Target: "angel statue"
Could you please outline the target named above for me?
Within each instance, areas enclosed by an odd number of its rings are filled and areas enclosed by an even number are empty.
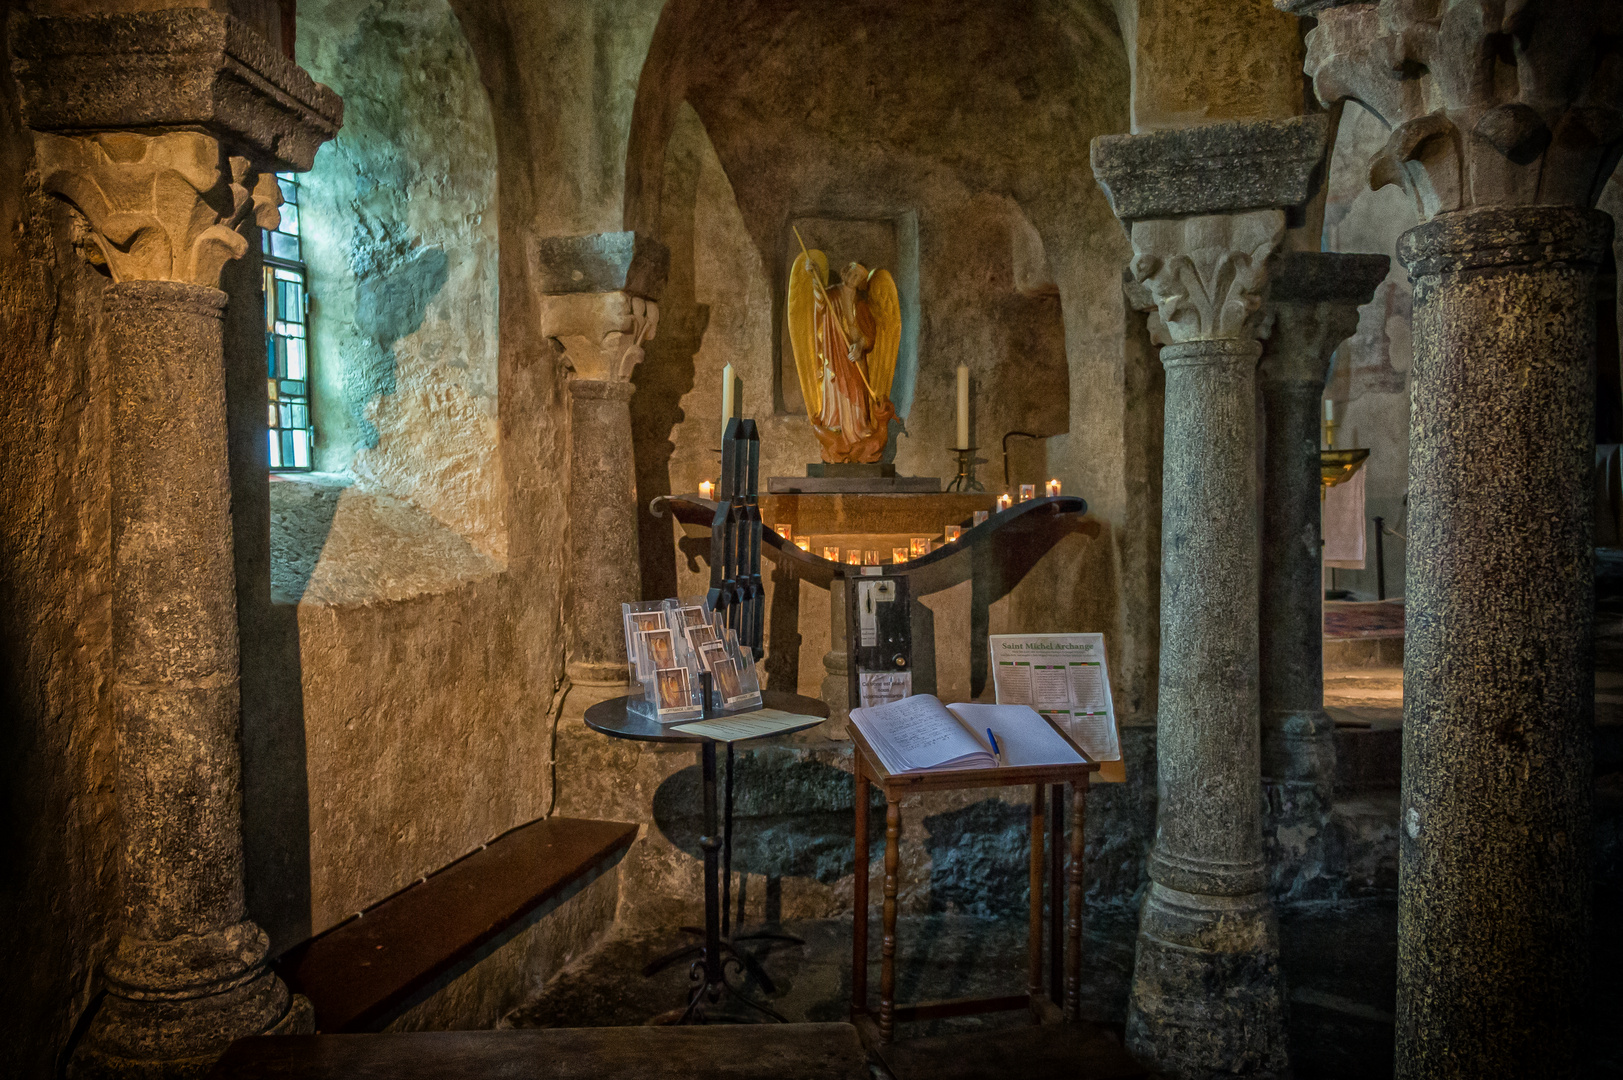
[[[825,463],[870,463],[878,461],[888,441],[888,422],[897,415],[889,397],[901,338],[900,302],[894,278],[886,269],[871,270],[853,261],[840,272],[838,284],[830,285],[827,255],[818,249],[807,250],[802,240],[802,252],[791,269],[787,307],[787,320],[802,394]]]

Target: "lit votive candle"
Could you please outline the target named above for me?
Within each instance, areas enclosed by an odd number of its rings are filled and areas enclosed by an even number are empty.
[[[853,549],[847,549],[846,558],[847,565],[861,565],[863,557],[861,550]]]
[[[825,546],[822,550],[822,557],[826,560],[833,562],[839,562],[840,558],[840,548],[837,546]]]
[[[794,541],[795,545],[802,551],[809,552],[811,547],[811,543],[809,538],[801,537]]]
[[[988,522],[990,511],[978,510],[973,512],[972,525],[978,526]],[[999,499],[1005,499],[1008,497],[1004,496]],[[1000,509],[1004,507],[1000,505]]]
[[[706,480],[699,483],[699,492],[702,499],[709,500],[713,500],[715,493],[715,484],[711,481]]]
[[[903,563],[909,560],[911,548],[905,547],[893,547],[892,552],[892,559],[893,563]]]
[[[863,565],[867,565],[876,566],[881,565],[880,551],[871,549],[863,552]]]
[[[792,532],[793,534],[792,524],[788,523],[779,523],[774,525],[774,529],[780,537],[786,540],[793,540]]]
[[[910,541],[910,557],[915,558],[929,553],[930,549],[930,538],[912,538]]]
[[[1036,484],[1021,484],[1019,487],[1019,497],[1022,502],[1035,498]]]
[[[1045,495],[1048,497],[1058,497],[1061,493],[1061,482],[1057,479],[1051,479],[1046,482],[1045,489]]]
[[[1012,505],[1012,497],[1007,493],[1003,493],[998,496],[997,501],[997,510],[1001,511],[1009,509]]]
[[[960,539],[962,531],[962,527],[957,525],[949,525],[945,527],[944,533],[945,543],[951,543],[956,542]]]

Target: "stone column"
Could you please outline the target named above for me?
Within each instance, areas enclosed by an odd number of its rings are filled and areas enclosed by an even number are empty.
[[[1157,838],[1149,860],[1150,887],[1141,912],[1127,1030],[1130,1051],[1166,1076],[1184,1078],[1224,1075],[1287,1076],[1285,997],[1278,961],[1278,930],[1267,892],[1261,839],[1258,713],[1258,578],[1255,368],[1262,349],[1256,334],[1268,260],[1284,235],[1285,208],[1305,204],[1326,139],[1323,120],[1235,123],[1151,135],[1102,137],[1093,143],[1094,170],[1120,218],[1130,223],[1136,305],[1153,311],[1149,324],[1166,372]]]
[[[1392,1],[1323,9],[1308,39],[1307,68],[1321,101],[1354,97],[1393,130],[1369,169],[1372,185],[1401,184],[1424,222],[1399,239],[1398,255],[1416,282],[1410,443],[1404,741],[1401,802],[1396,1076],[1405,1079],[1483,1075],[1585,1076],[1593,718],[1592,496],[1595,328],[1591,283],[1611,231],[1608,218],[1590,209],[1623,144],[1623,84],[1616,79],[1620,12],[1609,0],[1508,8],[1453,5],[1438,19]]]
[[[147,136],[122,133],[75,139],[46,134],[35,136],[43,186],[70,201],[89,220],[96,252],[114,280],[105,291],[109,362],[116,373],[112,449],[112,693],[119,734],[118,799],[121,823],[122,933],[106,971],[109,992],[76,1059],[76,1075],[201,1072],[230,1041],[243,1035],[310,1028],[309,1009],[266,967],[267,935],[245,916],[240,815],[238,648],[227,454],[222,319],[227,297],[217,286],[223,264],[248,249],[236,226],[250,216],[273,228],[280,197],[272,173],[258,178],[246,158],[228,157],[218,141],[200,132]]]
[[[112,471],[112,702],[118,737],[117,795],[120,814],[121,934],[105,970],[107,993],[73,1059],[74,1076],[198,1077],[236,1037],[310,1029],[310,1009],[266,967],[267,937],[245,914],[240,824],[239,651],[227,453],[221,269],[248,249],[241,225],[277,223],[275,170],[304,170],[341,121],[342,103],[245,24],[222,12],[194,8],[50,18],[13,17],[11,40],[25,122],[33,131],[41,187],[67,200],[89,224],[85,255],[111,277],[105,296],[108,359],[114,372]]]
[[[543,291],[543,332],[561,346],[570,373],[570,583],[566,602],[567,672],[575,684],[612,687],[628,681],[620,605],[641,599],[635,470],[629,402],[634,390],[631,373],[644,356],[642,343],[655,335],[658,318],[657,296],[663,285],[669,255],[656,243],[628,232],[542,240],[536,245],[534,266]]]
[[[1335,767],[1333,724],[1323,708],[1323,670],[1320,445],[1321,404],[1331,354],[1356,329],[1359,306],[1368,302],[1389,269],[1388,256],[1295,251],[1278,256],[1270,270],[1265,315],[1272,325],[1258,373],[1264,416],[1260,622],[1261,759],[1265,807],[1262,830],[1273,899],[1322,899],[1333,891],[1338,879],[1328,842]]]

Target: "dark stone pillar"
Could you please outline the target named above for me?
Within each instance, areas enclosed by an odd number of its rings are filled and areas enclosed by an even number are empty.
[[[1379,255],[1296,252],[1278,256],[1268,279],[1268,308],[1274,325],[1258,373],[1264,414],[1260,626],[1261,759],[1265,808],[1262,832],[1274,899],[1320,899],[1333,894],[1341,878],[1329,841],[1335,762],[1332,722],[1323,709],[1320,433],[1321,402],[1331,354],[1357,328],[1357,307],[1369,301],[1386,274],[1390,259]]]
[[[1595,312],[1591,284],[1612,230],[1608,215],[1574,207],[1475,210],[1439,216],[1400,237],[1399,256],[1415,280],[1404,728],[1400,844],[1400,924],[1397,1038],[1399,1077],[1579,1075],[1588,968],[1590,826],[1593,746],[1592,507]]]
[[[76,1062],[75,1075],[201,1074],[228,1043],[241,1035],[309,1026],[308,1004],[291,996],[265,965],[268,937],[244,915],[240,820],[238,645],[229,493],[221,317],[227,296],[216,288],[181,282],[135,281],[111,285],[106,292],[109,358],[115,378],[112,496],[114,706],[120,733],[118,798],[122,828],[123,935],[105,970],[110,990]]]
[[[568,382],[570,401],[570,550],[572,566],[568,612],[569,651],[568,668],[573,681],[589,685],[625,683],[627,672],[620,603],[640,598],[635,479],[629,402],[635,387],[628,381],[573,379]]]

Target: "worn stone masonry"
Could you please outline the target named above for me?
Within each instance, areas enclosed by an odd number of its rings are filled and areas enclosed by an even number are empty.
[[[1595,314],[1591,283],[1612,232],[1608,216],[1590,210],[1623,150],[1623,7],[1601,0],[1553,5],[1386,3],[1314,6],[1319,21],[1307,39],[1306,69],[1322,102],[1354,98],[1392,130],[1370,167],[1371,185],[1399,184],[1412,197],[1424,223],[1399,238],[1399,256],[1415,282],[1413,383],[1410,437],[1404,740],[1401,800],[1397,1076],[1405,1080],[1473,1075],[1587,1076],[1581,1035],[1587,1004],[1593,731],[1592,516]]]
[[[659,242],[629,232],[540,239],[532,249],[534,276],[543,292],[542,324],[545,335],[558,343],[570,372],[570,576],[566,672],[576,684],[602,686],[624,684],[627,674],[620,604],[640,599],[635,471],[629,403],[633,393],[632,372],[643,357],[643,343],[655,337],[659,300],[670,256]]]
[[[1262,348],[1257,338],[1268,265],[1285,232],[1285,209],[1307,201],[1324,148],[1327,127],[1321,117],[1272,122],[1227,123],[1191,130],[1095,139],[1093,169],[1130,232],[1135,305],[1151,311],[1150,328],[1166,372],[1157,836],[1149,861],[1150,886],[1141,911],[1127,1026],[1129,1049],[1165,1075],[1180,1077],[1289,1075],[1277,922],[1268,895],[1262,844],[1258,693],[1258,550],[1256,526],[1256,364]]]
[[[243,225],[275,226],[280,195],[272,170],[309,167],[316,148],[341,122],[341,103],[235,20],[218,12],[188,11],[12,21],[16,65],[43,188],[69,202],[89,225],[85,256],[111,277],[105,293],[110,364],[120,373],[112,409],[112,689],[119,747],[121,935],[105,971],[108,992],[73,1060],[74,1076],[200,1076],[230,1041],[249,1034],[309,1030],[310,1010],[266,967],[267,935],[246,916],[243,886],[238,638],[227,456],[221,270],[249,248]]]
[[[1345,873],[1337,864],[1330,826],[1335,773],[1333,723],[1323,709],[1323,668],[1320,446],[1321,405],[1331,354],[1357,327],[1359,306],[1369,301],[1390,267],[1387,255],[1293,252],[1277,255],[1269,275],[1265,316],[1271,325],[1258,374],[1264,421],[1260,625],[1261,755],[1264,799],[1263,833],[1271,893],[1276,901],[1323,899],[1335,894]]]

